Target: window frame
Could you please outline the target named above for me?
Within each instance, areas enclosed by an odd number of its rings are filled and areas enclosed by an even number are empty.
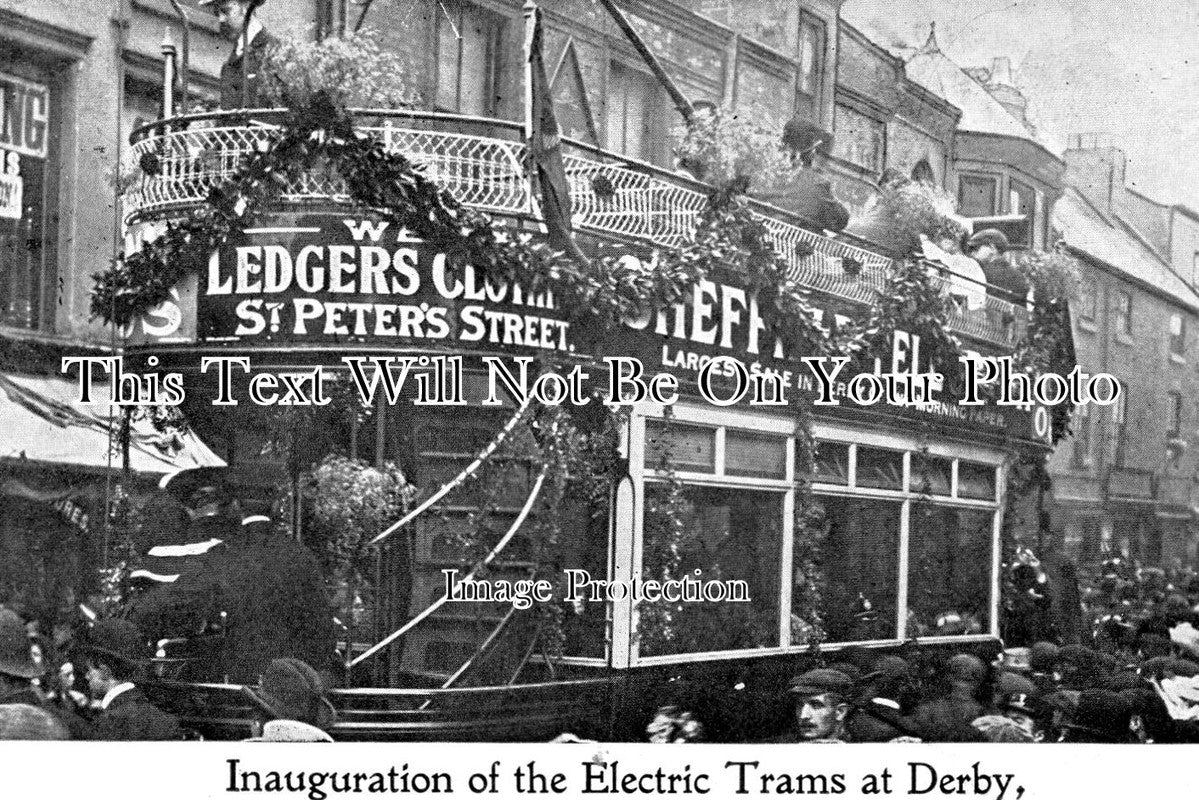
[[[880,175],[887,165],[888,143],[888,126],[886,120],[880,117],[878,113],[871,110],[860,103],[844,98],[838,98],[833,105],[833,152],[838,161],[864,173],[876,176]],[[870,125],[878,135],[878,145],[874,164],[863,164],[853,158],[843,148],[853,141],[846,134],[846,122],[841,119],[846,112],[858,118],[863,122]]]
[[[999,195],[1002,179],[1001,174],[977,172],[961,172],[958,178],[957,202],[963,216],[970,218],[996,216],[999,212]],[[963,191],[969,181],[990,183],[990,200],[989,209],[986,213],[978,214],[966,213]]]
[[[1177,390],[1168,390],[1166,393],[1167,405],[1167,409],[1172,427],[1167,431],[1167,439],[1176,439],[1181,436],[1183,419],[1184,400],[1182,392]]]
[[[1133,297],[1132,292],[1126,289],[1117,289],[1113,301],[1113,327],[1115,336],[1119,340],[1126,340],[1131,338],[1133,334]]]
[[[811,482],[812,494],[897,501],[901,503],[897,581],[895,638],[875,641],[851,641],[822,644],[822,650],[833,651],[847,647],[906,641],[909,573],[909,520],[914,502],[921,501],[947,507],[988,511],[991,516],[991,584],[987,604],[987,628],[979,634],[919,637],[922,642],[958,642],[985,641],[998,636],[999,568],[999,542],[1006,471],[1004,453],[983,447],[948,442],[924,443],[915,438],[871,432],[834,423],[818,422],[814,425],[817,440],[849,445],[851,458],[847,485]],[[614,666],[644,666],[746,658],[753,656],[809,652],[810,645],[790,642],[791,569],[794,547],[795,462],[794,419],[755,411],[719,409],[683,401],[672,407],[675,423],[696,424],[787,437],[787,479],[741,478],[722,474],[724,433],[717,434],[717,467],[711,474],[675,470],[675,477],[687,485],[705,485],[779,492],[783,503],[782,551],[780,555],[779,636],[777,645],[750,649],[643,656],[638,652],[636,614],[631,602],[617,602],[614,611]],[[857,445],[903,451],[904,476],[901,490],[860,488],[856,485],[856,451]],[[646,422],[663,419],[662,407],[643,403],[635,407],[627,428],[628,453],[633,494],[644,499],[648,486],[662,481],[665,476],[644,466]],[[954,459],[952,496],[931,498],[911,489],[911,458],[916,451],[935,457]],[[958,496],[957,459],[995,467],[995,500],[977,500]],[[632,507],[630,532],[633,541],[624,547],[624,557],[631,561],[623,574],[641,576],[644,541],[644,503],[636,502]],[[619,577],[622,546],[618,540],[613,548],[616,558],[613,575]],[[628,642],[619,640],[622,628]],[[621,650],[627,647],[627,656],[622,659]]]
[[[493,117],[498,115],[498,100],[503,64],[503,47],[507,18],[491,9],[467,0],[451,0],[445,9],[438,9],[433,26],[432,37],[434,71],[432,85],[432,107],[437,111],[475,116]],[[467,13],[479,14],[487,22],[487,51],[483,54],[485,72],[484,85],[481,89],[484,100],[482,109],[477,112],[463,110],[463,56],[465,37],[461,36],[461,31],[465,26],[464,19]],[[442,49],[443,27],[451,24],[446,17],[447,12],[455,15],[451,32],[456,29],[459,35],[456,39],[456,75],[454,104],[450,106],[442,102]]]
[[[666,132],[663,126],[666,115],[660,112],[664,97],[662,88],[650,73],[621,59],[613,57],[609,62],[607,88],[605,94],[604,145],[605,149],[628,156],[632,159],[652,164],[660,164],[666,151]],[[618,98],[618,91],[613,75],[618,71],[637,77],[648,90],[644,112],[645,119],[640,152],[628,152],[628,128],[623,128],[622,140],[619,147],[611,140],[613,103],[617,98],[627,102],[628,94],[627,90]],[[622,120],[627,121],[629,117],[622,107],[620,111]]]
[[[1186,317],[1179,313],[1172,313],[1170,319],[1170,325],[1168,335],[1168,347],[1169,353],[1175,360],[1185,361],[1187,332]],[[1175,333],[1176,321],[1178,330]]]
[[[1128,388],[1121,383],[1119,400],[1113,405],[1112,419],[1113,423],[1112,440],[1112,451],[1111,464],[1116,467],[1123,467],[1125,458],[1127,411]]]
[[[1075,468],[1081,469],[1090,467],[1093,461],[1092,455],[1091,428],[1092,423],[1089,404],[1079,404],[1076,408],[1074,421],[1076,426],[1073,432],[1074,437],[1073,462]]]
[[[1097,278],[1093,275],[1083,275],[1079,284],[1079,320],[1094,323],[1097,317],[1099,288]]]
[[[819,110],[823,94],[823,87],[828,55],[828,30],[826,21],[806,10],[801,9],[797,26],[796,79],[795,84],[796,106],[799,106],[801,98],[810,103],[812,112]],[[805,28],[815,31],[815,38],[813,68],[810,74],[812,91],[805,90],[803,86],[806,74],[805,69]]]

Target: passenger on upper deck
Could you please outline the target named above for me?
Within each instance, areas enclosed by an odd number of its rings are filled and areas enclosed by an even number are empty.
[[[783,192],[778,204],[824,230],[838,232],[844,229],[849,221],[849,214],[845,206],[834,195],[831,184],[823,168],[833,142],[833,134],[808,121],[795,117],[786,123],[782,137],[783,146],[791,151],[793,163],[798,161],[803,167]]]
[[[278,44],[278,39],[267,32],[253,13],[266,0],[201,0],[200,5],[211,9],[218,18],[222,32],[236,34],[237,39],[233,50],[221,69],[220,79],[221,89],[220,104],[222,108],[253,108],[262,106],[261,95],[263,86],[262,69],[268,50]],[[248,58],[243,57],[243,52],[248,52]]]

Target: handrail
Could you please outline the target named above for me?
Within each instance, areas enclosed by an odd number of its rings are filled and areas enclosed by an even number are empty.
[[[482,569],[492,562],[515,535],[523,524],[540,494],[548,471],[549,464],[545,463],[536,481],[524,506],[510,528],[483,560],[476,564],[463,580],[468,582]],[[444,595],[418,615],[350,662],[349,666],[352,668],[386,647],[413,628],[448,601],[448,595]]]
[[[529,393],[516,412],[475,459],[454,478],[444,484],[417,507],[370,541],[369,545],[377,545],[424,512],[474,473],[496,451],[527,411],[531,403],[532,393]]]
[[[527,149],[518,122],[412,109],[356,109],[360,130],[380,137],[388,149],[405,153],[468,208],[521,218],[537,214],[537,202],[526,179]],[[678,247],[692,237],[712,188],[687,176],[566,138],[564,162],[573,203],[575,228],[640,241],[651,247]],[[152,123],[134,132],[133,161],[152,153],[160,168],[131,189],[126,204],[133,217],[204,203],[211,188],[232,174],[243,156],[260,146],[267,130],[287,113],[283,108],[258,110],[205,112]],[[767,229],[792,278],[807,289],[865,305],[874,304],[895,262],[891,256],[847,235],[827,236],[795,213],[750,196],[749,209]],[[949,324],[954,331],[1003,346],[1015,345],[1029,314],[1022,297],[1009,301],[988,283],[984,307],[955,308]],[[305,173],[282,190],[285,201],[327,200],[347,202],[350,190],[338,176]],[[219,127],[194,127],[203,120]]]

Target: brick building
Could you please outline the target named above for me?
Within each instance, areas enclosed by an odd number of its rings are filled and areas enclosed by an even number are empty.
[[[1177,560],[1193,564],[1196,554],[1194,513],[1199,494],[1195,439],[1197,427],[1195,341],[1199,297],[1185,276],[1193,256],[1193,212],[1153,201],[1126,187],[1123,154],[1113,147],[1076,147],[1066,152],[1068,191],[1054,209],[1054,225],[1060,230],[1065,248],[1081,260],[1083,281],[1073,316],[1078,363],[1087,372],[1107,371],[1118,377],[1126,393],[1122,402],[1107,408],[1079,409],[1073,438],[1058,448],[1050,463],[1056,506],[1056,521],[1064,533],[1065,551],[1085,562],[1094,560],[1103,549],[1123,550],[1149,564],[1173,565]]]

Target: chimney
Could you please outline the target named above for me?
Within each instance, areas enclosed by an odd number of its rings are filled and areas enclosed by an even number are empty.
[[[1112,144],[1108,134],[1075,134],[1070,137],[1070,146],[1064,155],[1066,166],[1065,182],[1079,191],[1098,207],[1109,213],[1113,212],[1114,203],[1125,188],[1126,157],[1124,152]]]

